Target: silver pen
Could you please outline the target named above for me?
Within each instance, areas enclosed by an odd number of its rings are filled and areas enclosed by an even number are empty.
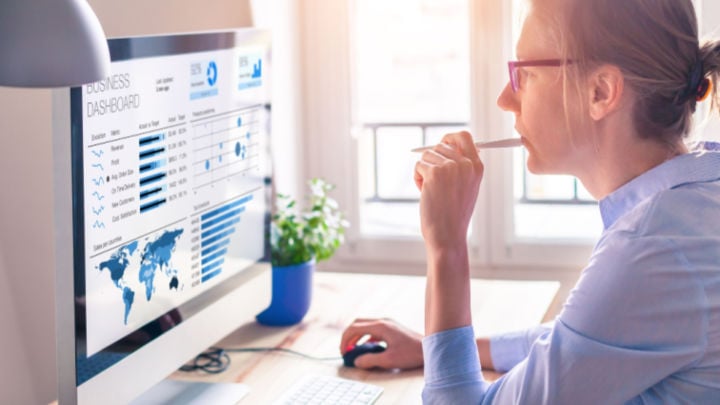
[[[520,138],[508,138],[492,141],[479,141],[474,143],[477,149],[496,148],[502,148],[522,146],[522,142]],[[417,148],[410,150],[413,152],[420,152],[434,148],[437,145],[431,145]]]

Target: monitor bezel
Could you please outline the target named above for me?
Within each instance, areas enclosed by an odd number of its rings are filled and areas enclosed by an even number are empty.
[[[77,183],[78,173],[72,172],[79,169],[81,174],[82,128],[73,127],[72,113],[79,110],[71,105],[79,100],[72,93],[80,88],[53,90],[53,137],[56,277],[56,301],[58,372],[58,396],[61,404],[88,403],[102,399],[104,403],[126,403],[169,375],[186,361],[224,337],[245,323],[254,322],[254,317],[270,300],[269,263],[260,261],[212,289],[213,293],[201,311],[171,329],[172,333],[164,333],[146,343],[132,354],[81,384],[77,384],[76,372],[77,340],[75,330],[77,314],[75,284],[76,264],[84,262],[83,247],[76,245],[73,241],[83,241],[83,226],[75,218],[82,209],[73,198],[82,198],[82,184]],[[234,48],[236,44],[249,45],[260,44],[267,47],[267,57],[270,51],[270,35],[268,31],[254,28],[192,33],[108,39],[112,61]],[[141,368],[143,377],[134,379],[133,390],[108,390],[119,381],[125,381],[137,374]],[[270,199],[270,172],[265,181],[266,213],[269,219]],[[261,299],[248,300],[242,290],[261,291]],[[153,367],[148,367],[147,360],[150,356],[153,360]]]

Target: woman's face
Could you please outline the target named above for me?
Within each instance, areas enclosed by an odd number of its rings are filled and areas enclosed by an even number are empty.
[[[562,67],[543,66],[518,68],[519,88],[515,93],[508,82],[497,101],[500,108],[515,114],[516,120],[515,128],[521,136],[528,153],[528,168],[532,173],[576,174],[581,155],[578,150],[581,136],[572,137],[570,132],[585,132],[574,117],[579,117],[580,111],[578,105],[581,101],[573,88],[568,88],[566,104],[563,97],[563,80]],[[519,61],[528,61],[546,59],[562,59],[558,43],[558,37],[552,27],[541,18],[536,11],[532,10],[525,21],[517,46],[517,56]],[[566,105],[568,109],[566,119],[565,109]]]

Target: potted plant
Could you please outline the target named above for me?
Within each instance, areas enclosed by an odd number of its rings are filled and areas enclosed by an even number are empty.
[[[344,241],[344,231],[349,225],[334,199],[328,195],[334,186],[316,177],[309,182],[310,193],[306,208],[300,213],[295,200],[290,196],[279,194],[276,204],[276,211],[271,218],[270,243],[272,270],[272,298],[269,307],[256,316],[257,321],[264,325],[279,326],[293,325],[301,321],[309,309],[312,292],[312,276],[317,263],[330,258]]]

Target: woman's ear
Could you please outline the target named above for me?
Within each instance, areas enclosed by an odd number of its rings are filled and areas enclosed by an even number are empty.
[[[601,120],[619,108],[624,91],[624,77],[618,67],[611,65],[602,65],[593,71],[588,78],[589,93],[589,110],[591,118],[596,121]]]

